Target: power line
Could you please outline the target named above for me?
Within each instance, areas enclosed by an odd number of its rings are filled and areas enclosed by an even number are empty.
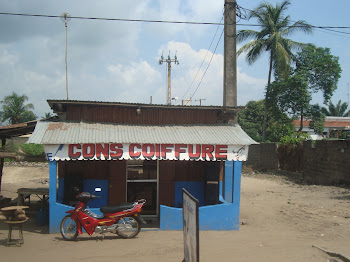
[[[191,95],[190,99],[192,99],[192,98],[197,91],[202,82],[203,79],[206,74],[207,71],[210,65],[214,55],[215,55],[216,50],[221,40],[224,30],[223,29],[217,44],[212,54],[212,56],[204,73],[196,89],[192,95]]]
[[[309,25],[313,28],[331,31],[333,32],[345,34],[350,34],[349,32],[340,31],[336,30],[332,30],[335,29],[349,29],[350,27],[348,26],[319,26]],[[252,13],[252,12],[254,13],[255,11],[240,6],[240,9],[245,11],[245,12],[247,11]],[[253,24],[255,25],[252,24],[248,25],[244,25],[247,26],[260,26],[262,25]],[[293,26],[284,26],[287,27],[305,27],[301,25],[299,26],[295,26],[291,25]],[[292,22],[296,22],[297,21],[289,20]],[[241,25],[243,25],[242,23]]]
[[[326,31],[326,29],[322,29],[316,28],[314,29],[317,30],[320,32],[333,35],[345,38],[348,38],[349,40],[350,36],[345,35],[337,33]],[[345,33],[344,31],[343,33]]]
[[[211,47],[217,34],[219,27],[220,26],[218,26],[214,35],[205,55],[205,57],[204,57],[200,66],[198,69],[198,70],[189,87],[188,88],[185,93],[180,100],[181,101],[186,95],[192,86],[200,71],[200,70],[202,67],[208,54]],[[221,19],[220,23],[220,25],[224,17],[224,13]]]
[[[207,22],[185,21],[180,21],[162,20],[158,20],[136,19],[113,18],[86,17],[78,16],[77,16],[70,16],[71,19],[94,20],[114,21],[137,22],[160,23],[166,23],[183,24],[206,25],[224,25],[223,23],[211,22]],[[52,15],[32,14],[18,13],[0,12],[0,15],[25,16],[30,17],[57,18],[61,18],[63,16],[57,15]],[[350,29],[350,26],[318,26],[310,25],[315,28],[326,29]],[[240,26],[245,26],[258,27],[262,25],[258,24],[246,24],[238,23],[235,25]],[[337,32],[340,33],[350,34],[349,32],[339,31]],[[289,26],[292,27],[304,27],[302,26]]]
[[[159,23],[164,23],[185,24],[190,24],[211,25],[222,25],[224,24],[209,22],[202,22],[188,21],[184,21],[156,20],[136,19],[113,18],[108,18],[88,17],[74,16],[70,16],[71,19],[93,20],[94,20],[115,21],[134,22],[138,22]],[[50,15],[32,14],[18,13],[14,13],[0,12],[0,15],[24,16],[31,17],[55,18],[60,18],[63,16],[54,15]]]

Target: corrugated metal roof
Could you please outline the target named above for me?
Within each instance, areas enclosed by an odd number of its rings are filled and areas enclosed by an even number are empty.
[[[224,106],[226,107],[215,105],[179,105],[157,104],[136,103],[128,102],[122,102],[100,101],[95,101],[73,100],[53,100],[49,99],[47,101],[51,108],[52,108],[54,104],[73,105],[105,105],[120,106],[127,107],[158,108],[177,109],[179,108],[194,109],[209,110],[207,109],[224,110],[241,110],[245,108],[244,106],[237,106],[233,107],[229,106]]]
[[[350,125],[350,117],[333,117],[327,116],[325,119],[324,123],[324,127],[334,128],[341,127],[349,127]],[[307,119],[305,120],[303,120],[303,126],[305,127],[309,127],[310,125],[311,120]],[[300,118],[299,120],[294,120],[292,125],[300,127]]]
[[[86,123],[82,122],[78,123],[68,122],[53,122],[39,121],[33,133],[27,143],[46,144],[63,144],[86,143],[129,143],[176,144],[203,144],[248,145],[257,143],[246,134],[239,125],[167,125],[163,126],[143,125],[110,124],[100,123]]]

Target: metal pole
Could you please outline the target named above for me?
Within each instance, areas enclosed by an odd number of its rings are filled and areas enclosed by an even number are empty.
[[[167,104],[170,105],[171,103],[171,62],[172,61],[168,60],[168,82],[167,97]]]
[[[169,54],[167,59],[164,59],[163,54],[162,55],[160,59],[159,58],[159,62],[160,66],[164,62],[168,63],[168,79],[167,96],[167,104],[170,105],[171,105],[171,99],[172,101],[171,94],[171,63],[173,62],[178,65],[179,63],[178,59],[177,61],[177,56],[175,55],[174,59],[171,59],[170,56],[170,52],[169,50]]]
[[[68,23],[66,18],[65,23],[66,35],[65,50],[65,61],[66,77],[66,94],[67,100],[69,100],[68,91],[68,76],[67,61],[67,31]]]
[[[225,0],[224,26],[224,79],[223,106],[234,107],[232,106],[237,106],[237,75],[236,52],[236,0]]]
[[[70,14],[66,12],[65,12],[61,15],[61,19],[64,23],[65,25],[65,32],[66,36],[65,43],[65,60],[66,78],[66,94],[67,100],[69,100],[68,89],[68,70],[67,51],[68,33],[67,35],[68,27],[68,22],[70,19]]]

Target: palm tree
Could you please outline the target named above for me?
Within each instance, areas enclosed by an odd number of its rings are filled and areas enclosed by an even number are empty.
[[[250,11],[247,19],[256,18],[261,28],[261,31],[247,30],[240,30],[237,35],[237,42],[239,43],[248,40],[253,40],[241,47],[237,53],[238,57],[241,54],[246,52],[246,59],[249,64],[253,64],[261,55],[266,50],[269,54],[269,66],[268,81],[265,96],[265,108],[262,139],[265,140],[268,104],[267,98],[269,94],[272,72],[274,71],[276,75],[287,78],[289,74],[291,62],[296,60],[292,51],[295,50],[301,49],[307,45],[285,38],[297,31],[302,31],[309,34],[312,30],[312,27],[304,21],[299,20],[291,25],[290,16],[284,16],[284,13],[290,4],[290,1],[286,0],[280,4],[278,3],[274,6],[265,2],[260,5],[254,10]]]
[[[328,116],[333,116],[346,117],[350,116],[350,110],[346,111],[348,107],[348,103],[344,102],[343,104],[340,99],[337,104],[338,105],[334,105],[330,100],[329,106],[328,104],[328,109],[324,107],[323,106],[321,110],[324,115]]]
[[[0,112],[0,117],[2,122],[8,120],[10,124],[13,124],[35,120],[36,118],[35,114],[30,110],[34,108],[33,104],[29,103],[30,104],[25,104],[25,103],[28,99],[29,98],[25,95],[21,95],[21,96],[14,92],[10,95],[5,97],[3,102],[2,100],[3,105],[2,107],[3,111]]]
[[[42,118],[46,119],[51,118],[53,116],[51,112],[48,112],[44,114],[46,115]]]

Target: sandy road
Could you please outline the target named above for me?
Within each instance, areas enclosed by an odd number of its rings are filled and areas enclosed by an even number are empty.
[[[337,187],[304,185],[291,182],[283,177],[266,174],[256,174],[252,175],[244,175],[242,179],[241,212],[241,226],[239,231],[227,231],[223,232],[207,231],[200,232],[200,262],[219,261],[326,261],[332,258],[312,245],[323,247],[350,257],[350,190],[345,188]],[[61,261],[65,260],[76,261],[142,261],[147,262],[161,261],[178,262],[183,260],[183,243],[181,231],[163,231],[148,229],[142,230],[137,238],[128,240],[121,239],[108,233],[102,242],[100,237],[84,235],[78,237],[78,241],[72,242],[63,241],[59,234],[46,234],[48,228],[36,226],[34,219],[30,219],[24,227],[25,244],[20,247],[8,247],[4,246],[7,235],[7,229],[5,223],[0,223],[0,251],[1,261]],[[21,170],[16,167],[6,166],[3,182],[3,195],[15,195],[16,189],[25,186],[31,185],[42,186],[48,175],[47,167],[27,167]]]

